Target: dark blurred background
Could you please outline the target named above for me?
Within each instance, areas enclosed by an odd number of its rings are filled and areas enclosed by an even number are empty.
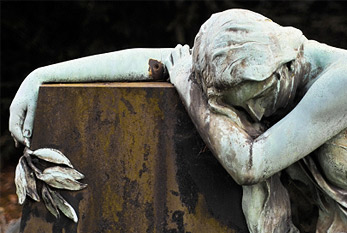
[[[347,49],[347,2],[341,1],[258,1],[180,1],[109,1],[105,2],[93,1],[78,1],[68,2],[56,1],[52,2],[36,1],[1,1],[1,134],[0,138],[1,154],[1,168],[17,162],[23,148],[16,149],[8,131],[9,106],[22,80],[33,70],[38,67],[71,59],[128,48],[139,47],[173,47],[178,43],[186,43],[192,46],[194,38],[201,25],[212,13],[232,8],[246,8],[260,13],[270,18],[281,25],[290,25],[302,30],[306,37],[334,46]]]

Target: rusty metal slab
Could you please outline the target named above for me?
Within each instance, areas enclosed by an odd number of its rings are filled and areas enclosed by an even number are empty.
[[[175,232],[179,233],[188,232],[210,233],[217,232],[248,232],[241,208],[242,189],[232,179],[208,150],[195,129],[173,86],[167,83],[101,83],[97,84],[55,84],[43,85],[40,89],[32,142],[32,149],[47,147],[59,149],[69,157],[74,166],[86,176],[81,182],[89,184],[87,188],[79,192],[59,191],[76,210],[79,220],[77,224],[63,216],[58,220],[46,210],[43,204],[28,200],[24,203],[21,232],[70,232]]]

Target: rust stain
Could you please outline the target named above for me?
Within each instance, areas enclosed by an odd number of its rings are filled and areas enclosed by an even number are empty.
[[[148,63],[149,67],[148,69],[149,75],[153,80],[164,80],[168,78],[168,75],[164,66],[163,63],[157,60],[153,59],[149,59]]]

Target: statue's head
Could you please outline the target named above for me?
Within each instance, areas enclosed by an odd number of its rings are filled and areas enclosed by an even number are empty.
[[[202,87],[208,98],[213,98],[217,96],[231,105],[237,105],[243,107],[255,118],[260,120],[263,115],[269,115],[274,111],[275,107],[269,105],[278,105],[274,99],[281,90],[277,88],[281,85],[287,88],[294,73],[293,69],[299,56],[303,44],[306,39],[303,35],[301,31],[292,27],[283,27],[275,23],[269,19],[259,14],[247,10],[233,9],[212,15],[201,27],[195,39],[193,51],[193,67],[196,79]],[[266,93],[268,95],[267,99],[259,98]]]

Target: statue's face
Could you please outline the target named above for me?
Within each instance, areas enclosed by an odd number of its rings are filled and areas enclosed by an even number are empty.
[[[242,107],[244,109],[249,113],[254,120],[260,121],[263,116],[267,117],[273,114],[280,108],[284,108],[293,97],[297,86],[295,79],[294,66],[295,61],[283,65],[267,79],[259,82],[255,81],[246,81],[224,92],[222,96],[223,102],[230,105]]]

